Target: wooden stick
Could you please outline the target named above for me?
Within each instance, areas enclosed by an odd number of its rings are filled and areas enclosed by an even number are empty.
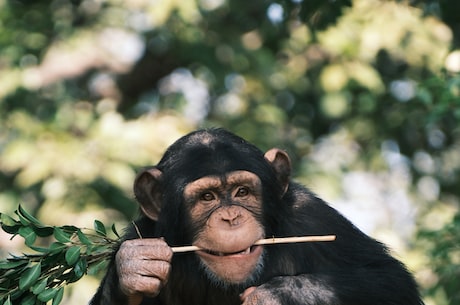
[[[333,241],[337,238],[336,237],[335,235],[327,235],[323,236],[305,236],[295,237],[273,238],[268,238],[259,240],[254,243],[256,245],[279,244],[288,243],[295,243],[312,242],[329,241]]]
[[[202,249],[196,246],[179,246],[177,247],[172,247],[173,254],[174,253],[179,253],[195,251],[201,250]]]
[[[266,245],[275,244],[294,243],[313,242],[330,241],[334,241],[337,237],[334,235],[325,235],[323,236],[303,236],[297,237],[271,238],[261,239],[255,242],[254,245]],[[172,251],[175,253],[179,253],[195,251],[201,250],[201,248],[194,246],[180,246],[178,247],[172,247]]]

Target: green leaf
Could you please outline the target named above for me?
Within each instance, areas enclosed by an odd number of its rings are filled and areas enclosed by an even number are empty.
[[[54,231],[54,228],[50,226],[43,226],[37,227],[39,226],[34,226],[32,227],[37,236],[43,237],[47,237],[53,235]]]
[[[87,246],[91,246],[92,244],[89,238],[80,230],[78,230],[77,233],[77,235],[79,239],[83,244]]]
[[[38,295],[38,298],[40,301],[47,302],[52,299],[54,298],[58,291],[58,289],[50,288],[45,290]]]
[[[0,213],[0,223],[3,225],[10,226],[14,226],[19,224],[19,222],[15,220],[6,214],[2,213]]]
[[[87,268],[87,263],[86,259],[82,258],[75,264],[74,268],[71,273],[69,278],[67,280],[68,283],[72,283],[77,281],[86,274]]]
[[[20,260],[12,260],[0,261],[0,270],[3,269],[9,269],[16,268],[20,266],[26,265],[28,264],[28,260],[24,259]]]
[[[24,299],[22,299],[20,304],[23,305],[35,305],[36,303],[36,296],[32,294],[28,294]]]
[[[101,221],[97,220],[95,220],[94,223],[94,227],[96,231],[99,235],[106,236],[106,230],[104,225]]]
[[[33,294],[37,295],[41,293],[46,289],[47,283],[47,278],[44,279],[38,282],[32,286],[31,290]]]
[[[71,241],[70,236],[71,238],[71,234],[66,233],[65,231],[58,227],[55,227],[54,230],[54,236],[59,242],[66,243]]]
[[[63,250],[67,248],[67,245],[58,241],[56,241],[50,245],[49,248],[49,249],[51,253],[55,253]]]
[[[4,231],[10,234],[17,234],[20,227],[21,227],[21,223],[15,220],[9,216],[3,213],[1,213],[0,218],[1,227],[2,227]]]
[[[31,245],[28,245],[29,248],[35,251],[42,253],[47,253],[49,252],[49,248],[44,247],[40,247]]]
[[[66,251],[65,258],[66,261],[69,266],[73,266],[78,260],[80,257],[80,253],[81,249],[80,246],[72,246]]]
[[[53,299],[52,305],[56,305],[60,304],[60,303],[62,300],[64,291],[64,287],[61,287],[57,292],[54,298]]]
[[[67,246],[67,245],[57,241],[50,245],[48,249],[48,253],[51,255],[58,254],[65,251],[65,249],[69,248]]]
[[[13,301],[18,299],[19,298],[24,295],[24,291],[22,291],[18,289],[16,290],[11,293],[10,292],[11,300],[13,300]]]
[[[98,244],[99,245],[94,245],[90,246],[88,251],[86,252],[93,254],[102,253],[107,251],[107,247],[106,245],[102,245]]]
[[[96,275],[101,271],[106,269],[108,264],[108,262],[107,260],[103,260],[99,262],[90,266],[87,271],[89,275]]]
[[[21,215],[16,211],[15,212],[19,217],[20,224],[24,226],[27,226],[31,225],[30,221],[28,221],[25,217]]]
[[[21,227],[18,232],[25,240],[25,244],[28,246],[33,245],[36,239],[36,235],[32,228],[27,226],[28,227]]]
[[[10,297],[9,296],[3,304],[4,305],[12,305]]]
[[[20,290],[24,290],[32,286],[36,282],[40,275],[41,271],[41,263],[38,263],[33,266],[28,268],[27,269],[21,277],[19,281],[19,286]]]
[[[75,233],[76,232],[80,229],[79,228],[75,226],[71,225],[65,225],[61,227],[64,231],[69,232]]]
[[[21,205],[19,205],[18,210],[18,214],[19,216],[23,216],[25,218],[30,222],[35,225],[42,226],[43,226],[41,222],[30,214],[24,209],[23,209]]]
[[[18,233],[19,228],[21,227],[21,224],[14,226],[9,226],[3,225],[1,226],[4,231],[10,234],[14,234],[14,235]]]
[[[115,224],[112,224],[112,228],[111,226],[112,232],[117,236],[115,237],[120,238],[120,236],[116,229]]]

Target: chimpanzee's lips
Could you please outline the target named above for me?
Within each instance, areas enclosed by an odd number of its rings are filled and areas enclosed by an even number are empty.
[[[255,246],[251,246],[243,250],[234,252],[222,252],[210,250],[202,250],[202,251],[207,253],[208,254],[216,256],[222,256],[241,255],[247,255],[253,252]]]
[[[207,249],[203,249],[199,251],[201,252],[212,256],[222,257],[231,256],[237,256],[242,255],[240,256],[249,255],[255,252],[260,246],[254,245],[251,246],[241,251],[229,252],[224,252]]]

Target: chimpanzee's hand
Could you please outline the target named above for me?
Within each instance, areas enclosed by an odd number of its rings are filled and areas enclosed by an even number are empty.
[[[302,274],[293,276],[281,276],[275,277],[260,286],[247,288],[240,297],[244,305],[270,305],[293,304],[297,305],[314,304],[342,304],[333,290],[324,284],[326,278],[321,278],[315,274]]]
[[[277,297],[273,294],[272,294],[270,290],[266,289],[262,286],[257,287],[250,287],[245,290],[241,296],[242,305],[281,305],[281,303]]]
[[[136,239],[134,240],[128,240],[122,243],[116,255],[116,263],[120,287],[121,291],[128,297],[130,304],[139,304],[142,300],[142,296],[146,296],[153,297],[159,294],[162,287],[166,284],[169,274],[171,266],[170,264],[173,253],[171,249],[163,239]]]

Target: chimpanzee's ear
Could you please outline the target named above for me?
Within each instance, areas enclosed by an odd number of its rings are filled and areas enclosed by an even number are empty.
[[[160,212],[161,208],[161,197],[162,199],[161,186],[162,172],[155,167],[145,169],[145,170],[138,174],[135,180],[134,185],[134,193],[136,198],[140,204],[141,209],[144,213],[147,216],[151,219],[156,221]]]
[[[265,158],[270,162],[276,173],[278,179],[281,184],[283,190],[286,192],[288,188],[290,180],[291,170],[291,162],[288,154],[284,151],[277,148],[272,148],[265,153]]]

